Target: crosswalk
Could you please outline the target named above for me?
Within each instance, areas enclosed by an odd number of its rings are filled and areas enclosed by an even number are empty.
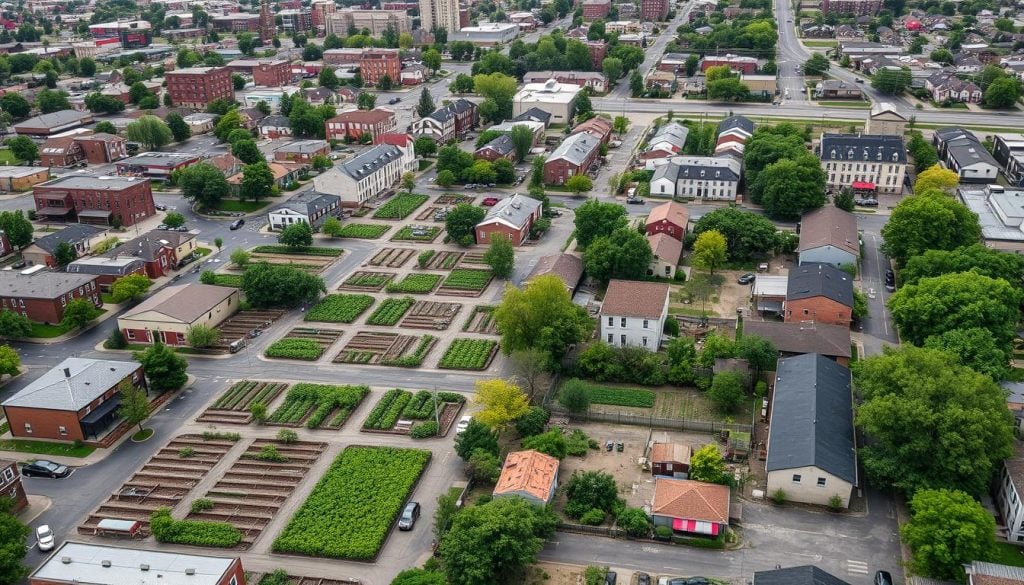
[[[847,572],[851,574],[860,574],[867,575],[869,572],[868,566],[866,562],[847,559]]]

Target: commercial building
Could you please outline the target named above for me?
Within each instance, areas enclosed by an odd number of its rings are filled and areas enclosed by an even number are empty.
[[[982,240],[985,246],[989,248],[1018,253],[1024,252],[1024,190],[1007,188],[997,185],[963,187],[958,190],[957,196],[971,211],[977,215],[982,232]]]
[[[309,225],[315,230],[319,228],[327,218],[337,216],[340,212],[340,196],[323,194],[312,191],[307,191],[288,201],[278,208],[268,212],[270,230],[279,230],[296,223],[305,223]]]
[[[186,334],[190,328],[199,325],[215,327],[236,312],[239,306],[240,294],[239,289],[198,283],[191,283],[185,285],[166,287],[118,317],[118,327],[130,343],[152,343],[155,338],[168,345],[177,346],[186,344]]]
[[[155,578],[167,585],[246,585],[245,574],[240,559],[236,557],[219,557],[178,552],[153,551],[144,549],[80,543],[67,541],[62,544],[46,561],[29,576],[29,585],[69,585],[83,583],[98,585],[120,585],[128,583],[146,583]]]
[[[401,71],[401,61],[398,49],[374,49],[362,51],[358,62],[360,73],[366,85],[377,85],[385,75],[396,85],[399,83]]]
[[[856,266],[860,256],[860,249],[856,218],[853,214],[833,206],[825,206],[804,214],[801,219],[798,250],[799,256],[799,264],[812,263],[826,263],[838,267],[845,265]]]
[[[214,30],[221,32],[239,33],[240,32],[250,32],[257,33],[260,29],[260,15],[252,13],[235,12],[230,14],[212,16],[211,20]]]
[[[414,137],[427,136],[432,138],[439,144],[444,144],[454,139],[460,139],[477,126],[479,122],[478,108],[476,104],[467,100],[459,98],[446,105],[439,108],[427,116],[414,121],[412,125],[412,133]]]
[[[615,347],[640,347],[656,353],[660,348],[664,324],[668,316],[669,294],[669,285],[661,283],[617,280],[612,279],[609,283],[599,315],[600,338]]]
[[[225,67],[194,67],[170,71],[165,74],[168,93],[174,105],[199,109],[204,109],[211,102],[218,99],[233,100],[234,92],[231,76],[231,71]]]
[[[60,111],[34,117],[13,125],[13,129],[18,135],[37,136],[49,136],[93,122],[93,116],[89,111],[62,110]]]
[[[368,28],[372,37],[379,37],[390,27],[398,33],[410,32],[411,28],[409,14],[404,10],[372,10],[353,8],[339,10],[328,16],[326,22],[326,33],[346,37],[351,28],[361,31]]]
[[[91,275],[60,273],[43,270],[28,274],[24,274],[13,271],[0,271],[0,310],[9,310],[18,313],[35,322],[57,324],[63,319],[65,306],[72,300],[83,298],[89,300],[97,307],[101,306],[99,288],[96,277]]]
[[[519,25],[512,23],[499,23],[489,22],[474,26],[465,26],[454,33],[449,33],[449,41],[462,41],[469,42],[475,45],[485,47],[493,47],[510,43],[518,37],[520,33]]]
[[[553,79],[559,83],[576,85],[581,88],[589,88],[597,93],[606,93],[609,88],[609,81],[603,73],[597,72],[565,71],[539,71],[525,73],[523,77],[523,82],[529,84],[542,84],[548,80]]]
[[[450,41],[452,33],[462,29],[459,0],[419,0],[421,28],[426,31],[432,31],[436,29],[443,29],[448,33]]]
[[[577,84],[561,83],[554,79],[549,79],[542,83],[530,83],[524,84],[523,88],[515,94],[513,115],[517,116],[530,109],[537,108],[551,114],[551,123],[568,124],[572,118],[574,111],[575,100],[581,89]]]
[[[500,475],[492,494],[494,498],[516,496],[521,497],[534,504],[544,506],[551,502],[558,484],[559,459],[534,450],[529,450],[509,453],[506,458]]]
[[[909,119],[897,111],[894,104],[886,102],[877,102],[872,107],[865,128],[865,133],[871,135],[881,135],[881,134],[898,136],[903,137],[908,120]]]
[[[327,140],[337,140],[341,141],[347,139],[358,140],[362,134],[368,134],[372,137],[397,131],[397,125],[395,113],[389,109],[377,108],[372,110],[353,110],[341,113],[325,122],[325,132]]]
[[[118,175],[130,177],[150,177],[162,179],[167,179],[173,172],[201,161],[202,159],[199,155],[193,154],[169,152],[144,152],[132,157],[118,161],[116,167]]]
[[[107,164],[127,157],[126,140],[119,136],[103,133],[52,137],[42,144],[39,149],[40,164],[46,167],[67,167],[85,161],[90,164]]]
[[[858,189],[883,193],[897,194],[902,191],[906,171],[907,157],[902,136],[882,135],[823,134],[820,141],[820,160],[826,175],[826,184],[828,188],[838,190],[860,182]]]
[[[1003,133],[994,135],[993,155],[998,164],[1002,165],[1005,176],[1012,187],[1019,187],[1024,186],[1024,134],[1018,133]]]
[[[330,144],[324,140],[309,139],[311,140],[298,140],[288,141],[282,144],[270,146],[273,150],[273,160],[280,162],[290,162],[311,163],[313,158],[317,156],[325,156],[329,154],[330,150]]]
[[[536,221],[541,218],[543,207],[542,202],[532,198],[515,194],[511,197],[503,199],[489,209],[485,217],[475,228],[475,235],[477,244],[488,244],[494,236],[508,239],[515,246],[519,246],[529,239],[531,229]]]
[[[701,71],[706,72],[710,67],[723,66],[727,66],[733,71],[748,75],[756,74],[758,67],[758,62],[756,58],[751,57],[728,54],[723,56],[705,56],[701,62]]]
[[[49,179],[50,175],[50,169],[44,166],[40,167],[32,166],[0,166],[0,191],[13,192],[27,191],[36,185]]]
[[[852,278],[849,274],[829,264],[817,263],[806,263],[791,269],[788,276],[785,306],[785,322],[814,322],[848,326],[852,323],[852,312],[854,301]]]
[[[343,206],[356,207],[392,188],[415,161],[411,146],[401,147],[389,144],[380,144],[314,178],[315,192],[339,196]]]
[[[78,222],[102,225],[113,225],[117,222],[124,226],[131,226],[156,214],[149,180],[129,177],[66,175],[34,186],[33,195],[37,213],[48,221]]]
[[[117,39],[123,49],[129,49],[149,46],[152,40],[152,27],[149,21],[142,20],[121,21],[102,23],[89,25],[89,32],[95,40]]]
[[[601,141],[587,133],[572,134],[559,145],[544,162],[543,171],[544,183],[554,185],[564,185],[569,178],[589,172],[591,168],[596,166],[600,152]]]
[[[958,127],[936,129],[933,135],[933,142],[938,152],[940,159],[948,169],[957,173],[960,183],[993,183],[997,181],[1000,168],[999,164],[972,132]]]
[[[311,22],[313,30],[317,36],[323,36],[327,34],[326,30],[328,21],[337,11],[337,4],[332,0],[318,0],[311,3],[310,9],[311,13]]]

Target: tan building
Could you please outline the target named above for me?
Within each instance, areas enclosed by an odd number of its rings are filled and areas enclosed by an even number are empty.
[[[151,343],[155,337],[167,345],[185,345],[187,329],[197,325],[215,327],[236,312],[239,306],[240,294],[239,289],[196,283],[167,287],[147,299],[118,318],[118,326],[130,343]]]
[[[648,269],[648,274],[664,278],[674,278],[682,251],[682,242],[665,233],[657,233],[646,237],[653,253],[653,257]]]
[[[902,137],[884,134],[822,134],[820,141],[820,156],[822,168],[825,172],[827,187],[835,190],[851,187],[857,192],[898,194],[902,192],[907,163],[907,155]]]
[[[50,175],[50,169],[46,167],[0,166],[0,191],[12,191],[17,192],[29,190],[35,185],[48,180]]]
[[[873,105],[866,124],[865,133],[870,134],[890,135],[903,137],[908,119],[897,111],[892,103],[882,102]]]
[[[403,10],[380,10],[346,9],[327,16],[326,23],[326,34],[334,34],[343,38],[347,36],[349,28],[353,27],[358,30],[369,29],[372,36],[377,37],[384,33],[389,26],[399,33],[411,31],[409,15]]]
[[[458,0],[419,0],[421,20],[421,28],[425,31],[431,31],[437,28],[444,28],[450,36],[462,28],[460,17],[460,5]]]

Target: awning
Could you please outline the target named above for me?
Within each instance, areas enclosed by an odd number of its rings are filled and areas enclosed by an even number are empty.
[[[866,182],[852,182],[852,188],[856,190],[875,190],[876,187],[874,183]]]
[[[103,219],[109,218],[112,212],[107,210],[86,209],[88,210],[83,210],[78,213],[78,217],[86,217],[105,218]]]
[[[82,424],[89,425],[97,423],[104,417],[118,408],[121,402],[121,396],[118,394],[100,405],[80,420]]]
[[[678,518],[673,518],[673,522],[672,527],[674,531],[709,535],[716,536],[719,534],[719,523],[707,522]]]

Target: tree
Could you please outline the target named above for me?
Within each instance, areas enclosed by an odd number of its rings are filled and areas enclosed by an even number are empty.
[[[248,164],[243,167],[243,175],[239,191],[241,198],[257,201],[261,198],[271,194],[274,184],[274,178],[268,164],[262,160],[252,164]]]
[[[725,264],[727,257],[727,243],[725,238],[720,232],[713,230],[708,230],[700,234],[697,238],[693,246],[693,251],[691,255],[691,261],[694,266],[706,269],[713,275],[716,268]]]
[[[976,497],[986,493],[989,481],[1000,462],[1012,454],[1013,421],[1000,386],[989,377],[956,363],[955,357],[943,351],[913,347],[905,344],[897,348],[885,347],[882,354],[857,362],[853,368],[855,384],[864,401],[856,412],[856,422],[872,440],[859,450],[868,476],[878,484],[891,486],[909,495],[920,489],[963,489]]]
[[[495,174],[495,183],[506,185],[511,185],[515,180],[515,168],[512,162],[504,158],[499,158],[491,164]]]
[[[250,260],[250,254],[242,248],[237,248],[231,252],[230,259],[233,264],[240,269],[246,267]]]
[[[602,63],[602,70],[606,76],[610,83],[614,84],[618,79],[622,77],[624,70],[622,60],[612,57],[606,57]]]
[[[587,175],[579,174],[571,177],[565,181],[565,187],[572,192],[574,196],[579,196],[583,193],[593,190],[593,182]]]
[[[220,331],[216,328],[201,324],[197,324],[188,328],[186,332],[186,340],[189,345],[194,348],[207,348],[216,345],[220,340]]]
[[[976,78],[977,83],[983,91],[987,90],[990,86],[998,80],[1006,78],[1007,76],[1006,72],[1000,67],[995,65],[986,65],[978,74]]]
[[[605,203],[594,200],[590,200],[577,208],[574,221],[577,246],[584,249],[593,241],[599,237],[609,235],[618,229],[628,227],[626,209],[617,203]]]
[[[430,115],[436,108],[433,98],[425,85],[421,92],[416,111],[421,118]]]
[[[140,431],[144,430],[142,424],[150,416],[150,404],[146,392],[142,389],[129,384],[121,390],[121,402],[118,411],[118,415],[124,419],[129,426],[138,425]]]
[[[961,490],[935,489],[924,489],[915,493],[910,503],[912,517],[900,530],[901,540],[911,549],[912,555],[911,567],[915,573],[939,579],[964,580],[963,566],[977,560],[989,559],[995,547],[995,519],[979,502]]]
[[[481,207],[463,203],[455,206],[448,214],[445,221],[446,230],[452,240],[464,246],[472,245],[475,240],[475,228],[484,218],[486,213]]]
[[[524,566],[535,562],[537,554],[543,547],[545,540],[553,534],[558,520],[548,508],[536,506],[519,497],[497,499],[484,504],[465,508],[456,514],[451,527],[440,543],[438,554],[451,585],[489,585],[503,581],[504,576],[516,574]]]
[[[545,454],[560,460],[566,458],[568,448],[566,440],[560,429],[555,428],[546,432],[527,437],[522,442],[522,448],[526,450],[534,450]]]
[[[616,517],[616,523],[617,527],[625,530],[628,535],[634,537],[647,537],[650,533],[650,520],[645,511],[641,508],[626,508]]]
[[[565,382],[559,392],[558,397],[559,403],[573,414],[580,415],[586,413],[589,409],[591,401],[587,385],[581,380],[574,378]]]
[[[741,79],[734,77],[731,77],[714,81],[707,83],[707,96],[709,100],[730,101],[742,101],[748,97],[750,92],[748,87],[742,83]]]
[[[645,236],[633,229],[621,228],[606,236],[597,237],[585,250],[583,258],[587,273],[598,281],[606,282],[612,279],[637,279],[645,276],[653,255],[650,245]]]
[[[599,510],[607,514],[612,514],[623,506],[623,502],[618,496],[618,490],[615,477],[608,473],[600,471],[574,471],[565,485],[565,492],[568,500],[565,509],[566,515],[577,519],[590,510]]]
[[[804,63],[803,71],[806,76],[821,76],[830,69],[830,62],[823,54],[815,53]]]
[[[783,159],[795,159],[807,154],[803,132],[793,124],[779,124],[775,126],[759,128],[749,140],[744,153],[744,172],[747,185],[753,186],[762,170]]]
[[[330,89],[335,89],[342,85],[333,68],[328,67],[324,67],[320,72],[318,76],[318,82],[320,86],[329,88]]]
[[[31,222],[26,218],[21,210],[7,211],[0,212],[0,229],[7,235],[9,243],[19,249],[23,248],[32,242],[34,228]]]
[[[186,222],[184,215],[178,212],[168,212],[164,219],[163,224],[169,228],[178,228],[184,226]]]
[[[429,48],[422,53],[421,58],[423,64],[429,69],[434,72],[440,71],[442,64],[442,55],[434,48]]]
[[[630,76],[629,84],[632,97],[641,97],[644,92],[644,83],[643,78],[638,69],[633,69]]]
[[[134,352],[132,357],[143,366],[150,388],[158,392],[180,388],[187,380],[186,372],[188,365],[187,360],[156,339],[153,345],[143,351]]]
[[[388,74],[383,74],[379,79],[377,85],[377,89],[384,91],[388,91],[392,89],[394,83],[392,79]]]
[[[391,585],[448,585],[444,574],[439,572],[426,570],[421,568],[415,568],[402,571],[392,580]],[[445,493],[438,499],[448,497]],[[435,529],[439,525],[435,520]],[[455,513],[453,508],[450,515]],[[438,511],[442,508],[439,506]]]
[[[545,158],[541,156],[535,156],[531,162],[531,172],[529,186],[531,188],[543,188],[544,184],[544,170]]]
[[[152,284],[152,281],[146,276],[142,274],[132,274],[119,278],[112,283],[111,288],[112,295],[115,303],[120,303],[126,301],[135,301],[144,296]]]
[[[61,242],[55,247],[54,254],[54,259],[58,266],[63,267],[74,261],[77,257],[77,253],[74,247],[69,242]]]
[[[460,73],[456,77],[451,87],[453,92],[458,93],[470,93],[474,91],[474,82],[472,76]]]
[[[890,95],[898,95],[903,93],[910,84],[911,80],[911,75],[908,68],[899,68],[885,67],[875,73],[872,77],[871,83],[872,87],[882,93]]]
[[[754,372],[754,380],[759,379],[763,371],[773,370],[780,354],[770,340],[752,335],[744,335],[735,342],[734,349],[736,357],[745,359]]]
[[[453,171],[446,169],[438,172],[436,180],[437,184],[442,187],[448,187],[454,184],[457,179]]]
[[[22,581],[29,573],[28,568],[21,563],[27,553],[26,540],[32,530],[9,512],[13,499],[3,497],[0,501],[0,553],[0,585],[14,585]]]
[[[590,99],[588,91],[584,90],[577,94],[576,100],[574,106],[575,114],[577,121],[582,121],[590,118],[594,115],[592,103]]]
[[[414,153],[418,156],[428,157],[434,155],[437,151],[437,145],[433,138],[426,136],[421,136],[414,141]]]
[[[628,130],[630,125],[630,121],[628,117],[624,116],[616,116],[613,121],[613,129],[617,134],[621,135],[625,134]]]
[[[43,89],[36,95],[36,103],[42,114],[52,113],[63,110],[71,109],[67,93],[63,91],[52,91],[49,89]]]
[[[0,345],[0,378],[4,375],[14,376],[20,373],[20,357],[16,350],[8,345]]]
[[[85,99],[85,105],[91,112],[99,114],[111,114],[123,111],[125,107],[124,102],[112,96],[104,95],[98,92],[94,92],[87,95]]]
[[[473,453],[480,450],[496,455],[499,453],[499,447],[497,441],[497,435],[491,428],[477,420],[476,418],[472,418],[464,432],[456,436],[455,443],[455,450],[458,456],[467,462]]]
[[[321,226],[321,233],[331,237],[337,237],[341,232],[343,228],[341,221],[335,217],[327,217]]]
[[[930,52],[930,59],[933,61],[949,65],[953,64],[954,60],[954,56],[952,52],[944,48],[939,48]]]
[[[173,139],[173,135],[170,129],[160,118],[150,115],[144,115],[126,126],[126,135],[129,140],[140,143],[148,150],[158,150],[162,147],[170,143]]]
[[[129,101],[133,104],[138,104],[140,100],[150,94],[148,88],[140,81],[139,81],[132,84],[129,89]]]
[[[23,315],[7,309],[2,309],[0,312],[0,337],[5,339],[27,337],[31,334],[32,330],[31,322]]]
[[[725,236],[728,246],[728,256],[730,261],[743,261],[773,250],[776,243],[776,227],[763,216],[739,209],[726,207],[716,210],[700,218],[695,224],[693,232],[698,236],[706,231],[713,230]]]
[[[260,262],[250,266],[242,276],[241,290],[252,306],[261,308],[274,307],[293,307],[316,300],[320,294],[327,291],[322,279],[303,270],[285,265],[276,265]]]
[[[1008,356],[1005,348],[998,346],[997,342],[987,330],[980,328],[956,329],[946,331],[939,335],[928,336],[925,340],[923,347],[942,350],[956,357],[960,363],[980,373],[988,375],[997,381],[1005,379],[1008,375],[1010,369]]]
[[[376,95],[371,93],[363,92],[358,95],[357,100],[357,107],[361,110],[370,110],[374,109],[376,102]]]
[[[247,165],[266,160],[260,152],[255,142],[247,132],[243,130],[241,132],[246,132],[247,138],[231,142],[231,154]],[[239,131],[235,130],[232,134]]]
[[[744,396],[744,385],[742,376],[739,373],[726,371],[714,374],[711,386],[706,395],[718,409],[724,412],[734,412],[739,405],[743,402]]]
[[[760,201],[769,217],[785,219],[796,219],[806,211],[820,207],[825,204],[825,176],[816,157],[806,154],[797,159],[784,159],[768,166],[759,173],[756,182],[752,188],[752,193],[758,193]]]
[[[527,413],[515,420],[515,424],[516,430],[520,437],[528,437],[543,433],[551,414],[544,408],[539,406],[531,406]]]
[[[547,352],[555,363],[562,358],[570,345],[580,342],[589,333],[591,325],[583,309],[573,304],[561,280],[554,276],[543,276],[531,280],[523,290],[513,287],[507,287],[501,303],[495,313],[495,320],[502,335],[502,348],[507,354],[518,350],[532,348]]]
[[[189,139],[191,136],[191,129],[180,114],[173,112],[167,115],[166,120],[167,125],[171,132],[175,142],[182,142]]]
[[[502,466],[496,455],[482,450],[475,450],[471,454],[467,464],[467,469],[470,476],[474,481],[490,484],[496,483],[500,477]]]
[[[845,187],[841,189],[839,193],[834,196],[833,203],[838,208],[848,212],[853,212],[855,208],[855,199],[852,190]]]
[[[289,225],[282,229],[277,239],[279,243],[284,245],[292,249],[299,249],[312,246],[313,238],[312,231],[308,223],[300,221]]]
[[[502,379],[478,380],[475,385],[476,392],[473,401],[482,408],[474,415],[474,419],[495,430],[501,431],[513,421],[524,415],[529,410],[529,405],[526,395],[519,387],[512,383]]]
[[[724,458],[717,445],[711,443],[705,445],[691,455],[690,467],[688,477],[692,480],[727,485],[731,483],[731,478],[726,468]]]
[[[408,193],[412,193],[412,192],[415,187],[415,177],[414,173],[410,172],[406,172],[401,175],[400,184],[401,188]]]
[[[83,329],[98,317],[101,313],[90,300],[83,298],[78,298],[68,302],[64,309],[63,317],[61,321],[61,326],[70,329]]]
[[[16,119],[27,117],[31,110],[31,105],[20,93],[14,92],[9,92],[0,97],[0,109],[6,112]]]
[[[1014,107],[1020,96],[1020,85],[1018,81],[1011,77],[1002,77],[992,82],[984,91],[983,98],[984,105],[989,108],[1006,109]]]
[[[38,158],[38,149],[35,143],[29,138],[25,136],[20,136],[8,139],[4,142],[10,149],[12,154],[19,159],[31,163]]]
[[[514,249],[511,242],[506,238],[499,234],[493,234],[490,240],[489,246],[484,256],[484,262],[490,266],[495,277],[505,279],[510,278],[514,270]]]
[[[930,250],[949,250],[977,243],[980,239],[981,231],[977,216],[964,205],[941,192],[931,191],[903,199],[893,211],[888,221],[881,231],[884,240],[882,250],[901,265],[905,264],[910,258]],[[942,229],[934,228],[942,225]]]
[[[900,278],[903,285],[914,284],[923,278],[939,276],[944,274],[970,271],[996,279],[1002,279],[1018,288],[1024,287],[1024,258],[1018,255],[988,248],[981,244],[974,244],[952,250],[929,250],[919,255],[910,258],[900,272]]]
[[[118,132],[115,126],[111,122],[107,121],[102,121],[97,123],[93,130],[98,134],[101,133],[111,134],[116,136]]]
[[[937,164],[918,174],[914,186],[915,195],[920,195],[928,191],[936,190],[951,194],[957,187],[959,183],[959,176],[956,171],[945,169]]]
[[[529,153],[534,144],[535,135],[529,127],[524,125],[514,125],[508,135],[512,141],[516,155],[517,162],[523,161]]]
[[[204,162],[199,162],[174,172],[175,182],[181,189],[183,197],[198,204],[200,208],[209,209],[217,208],[224,197],[228,196],[230,192],[230,187],[223,173],[211,164]]]
[[[323,171],[329,169],[333,167],[333,162],[329,157],[322,155],[316,155],[312,158],[311,162],[313,169],[317,171]]]
[[[242,121],[238,110],[231,110],[221,116],[214,128],[213,132],[217,139],[223,142],[227,140],[228,135],[233,131],[242,128]]]

